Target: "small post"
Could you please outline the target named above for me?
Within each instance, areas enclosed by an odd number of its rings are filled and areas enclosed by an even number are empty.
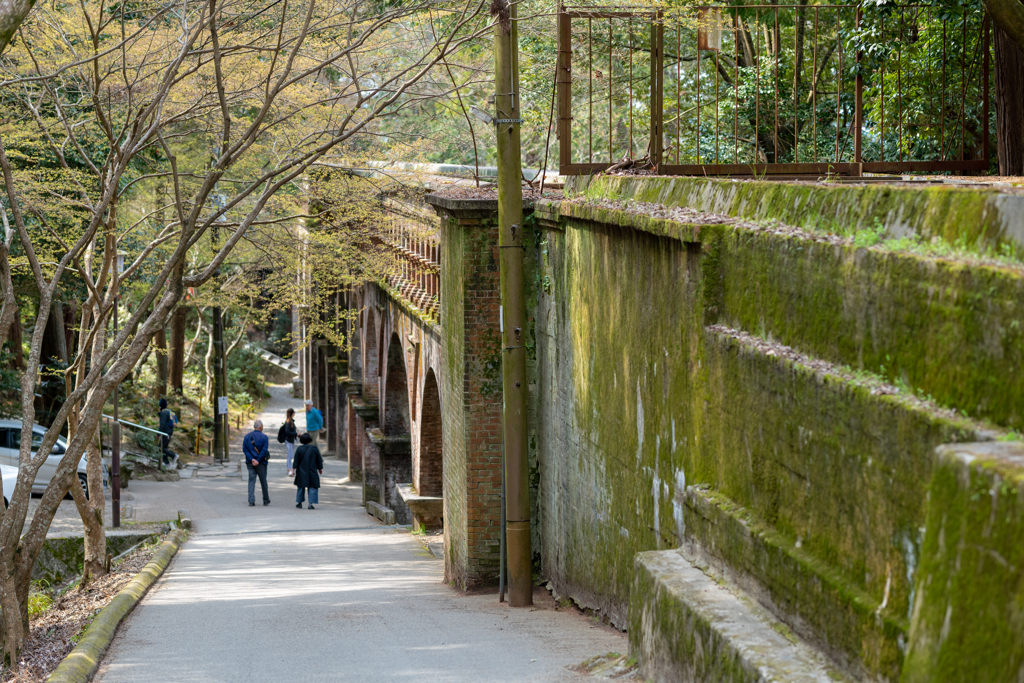
[[[119,381],[114,390],[114,402],[113,411],[111,475],[112,527],[120,528],[120,450],[121,440],[119,416]],[[114,276],[115,294],[114,299],[113,318],[115,332],[117,336],[119,328],[118,316],[119,300],[119,278],[124,268],[124,252],[115,253],[116,275]],[[163,457],[161,452],[160,463]],[[102,460],[102,449],[100,455]]]
[[[221,366],[223,362],[223,336],[221,307],[215,305],[212,310],[212,322],[214,351],[213,355],[214,417],[214,457],[216,462],[221,462],[221,454],[225,440],[224,429],[226,423],[220,409],[220,397],[224,395],[224,387],[222,383]]]
[[[121,435],[120,423],[115,419],[113,424],[112,431],[111,489],[112,509],[112,525],[115,529],[120,527],[120,457]]]

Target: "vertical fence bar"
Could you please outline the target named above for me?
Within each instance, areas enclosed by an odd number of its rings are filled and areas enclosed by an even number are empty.
[[[817,135],[817,117],[816,102],[817,80],[817,52],[818,40],[819,14],[818,7],[815,7],[814,28],[813,62],[812,71],[811,93],[812,97],[812,120],[813,162],[816,164],[819,158],[818,154]]]
[[[677,13],[676,18],[677,50],[676,53],[676,66],[675,73],[677,102],[676,113],[676,163],[680,164],[680,148],[682,117],[681,86],[681,36],[682,32],[681,23]]]
[[[700,124],[701,112],[701,97],[700,76],[701,56],[699,32],[700,30],[699,24],[701,19],[698,19],[698,23],[696,45],[696,96],[697,100],[696,107],[696,160],[699,165],[701,162],[701,128]]]
[[[883,60],[881,66],[880,89],[880,128],[879,143],[880,161],[884,161],[884,142],[885,120],[885,60]],[[884,35],[885,22],[883,17],[881,21],[881,28]]]
[[[663,152],[663,71],[664,67],[663,48],[664,37],[663,26],[663,15],[660,10],[653,17],[651,28],[651,52],[650,137],[650,161],[656,167],[661,165]]]
[[[733,35],[734,39],[735,61],[734,92],[734,138],[733,142],[734,152],[734,164],[738,163],[738,149],[739,145],[738,136],[738,88],[740,76],[739,67],[739,56],[740,26],[738,18],[738,10],[734,10],[734,28]]]
[[[856,55],[856,65],[857,71],[855,80],[854,145],[854,163],[862,163],[862,138],[863,116],[863,89],[862,62],[862,52],[859,48]],[[856,10],[856,27],[859,33],[862,21],[862,10],[859,4]],[[840,51],[842,46],[840,42]]]
[[[777,6],[774,11],[774,28],[772,38],[772,48],[775,54],[775,61],[773,77],[773,89],[775,93],[775,109],[773,137],[774,141],[773,148],[773,163],[780,163],[779,156],[778,134],[779,124],[779,101],[778,97],[779,81],[780,34],[778,10]]]
[[[752,163],[758,163],[757,153],[760,147],[759,108],[760,80],[760,41],[761,35],[759,19],[759,10],[755,10],[755,35],[756,39],[755,52],[755,120],[754,141],[752,153]]]
[[[588,24],[588,162],[593,164],[593,81],[594,75],[592,45],[592,18],[589,16],[587,20]]]
[[[942,81],[941,92],[940,115],[940,160],[945,160],[945,148],[944,137],[945,127],[944,123],[946,103],[946,51],[947,29],[947,22],[945,18],[942,21],[943,32],[942,47]]]
[[[989,115],[990,47],[990,16],[986,13],[983,20],[984,28],[983,48],[984,52],[983,59],[983,100],[982,107],[983,113],[982,117],[983,121],[982,128],[982,150],[983,158],[987,165],[989,162]]]
[[[900,12],[899,35],[897,41],[897,122],[898,159],[901,164],[903,161],[903,134],[902,111],[902,51],[903,37],[905,29],[905,14],[902,7]]]
[[[628,84],[628,99],[627,103],[629,118],[629,142],[628,153],[625,158],[633,160],[634,144],[633,105],[634,95],[633,63],[633,44],[632,15],[628,20],[628,51],[629,55],[628,60],[629,67]]]
[[[613,37],[612,18],[608,17],[608,54],[608,128],[609,164],[614,163],[613,140],[613,105],[612,101],[613,91],[613,54],[612,43]]]
[[[558,38],[558,62],[556,86],[557,90],[559,115],[558,122],[559,150],[559,164],[561,173],[568,173],[567,167],[572,163],[571,140],[571,19],[564,9],[560,6],[557,20]]]
[[[962,34],[961,57],[961,96],[960,119],[961,138],[960,155],[960,161],[965,160],[965,135],[966,113],[965,109],[966,89],[966,59],[967,43],[966,24],[967,14],[965,8],[962,15]]]
[[[719,122],[720,99],[719,80],[719,51],[715,51],[715,144],[715,164],[720,163],[719,158]]]
[[[797,40],[797,33],[800,21],[800,11],[798,8],[794,28],[794,72],[793,105],[794,109],[793,116],[794,145],[793,156],[793,163],[799,163],[798,151],[799,139],[798,114],[799,116],[799,90],[798,86],[799,80],[799,74],[795,57],[795,52]]]

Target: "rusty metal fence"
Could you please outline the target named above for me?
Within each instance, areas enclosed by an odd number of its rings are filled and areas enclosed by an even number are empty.
[[[658,10],[563,7],[558,13],[558,63],[556,73],[560,174],[581,175],[619,168],[648,168],[662,174],[699,175],[859,175],[863,173],[974,172],[989,169],[990,89],[990,19],[981,13],[934,4],[859,5],[720,5]]]

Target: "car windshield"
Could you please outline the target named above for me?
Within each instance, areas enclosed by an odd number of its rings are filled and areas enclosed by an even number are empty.
[[[36,453],[39,449],[44,435],[42,432],[37,432],[33,431],[32,436],[31,451]],[[17,429],[12,429],[11,434],[12,448],[16,449],[20,449],[21,443],[21,430]]]

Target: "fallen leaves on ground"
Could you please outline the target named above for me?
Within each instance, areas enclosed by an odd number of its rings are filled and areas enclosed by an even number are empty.
[[[54,599],[53,605],[42,614],[31,620],[30,629],[20,661],[20,671],[16,674],[6,668],[0,676],[1,683],[37,683],[45,680],[75,646],[81,634],[92,620],[114,597],[151,559],[155,548],[140,548],[113,567],[110,574],[94,580],[86,589],[72,588],[62,595]]]

